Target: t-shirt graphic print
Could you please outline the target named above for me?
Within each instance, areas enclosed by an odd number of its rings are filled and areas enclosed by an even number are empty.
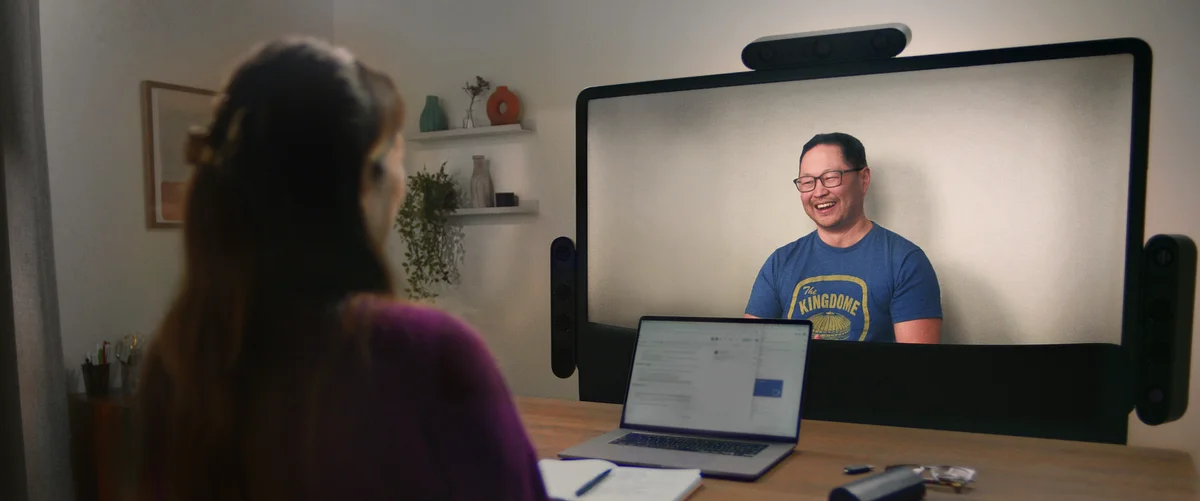
[[[790,319],[806,319],[813,322],[813,336],[825,340],[844,340],[865,341],[870,327],[869,290],[865,282],[860,278],[848,275],[825,275],[805,279],[799,282],[794,289],[790,308],[786,317]]]

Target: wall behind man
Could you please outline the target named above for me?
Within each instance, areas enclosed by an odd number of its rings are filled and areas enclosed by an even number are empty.
[[[1200,172],[1193,164],[1200,151],[1192,137],[1200,127],[1200,102],[1190,88],[1200,76],[1200,62],[1193,55],[1198,38],[1190,21],[1200,17],[1200,5],[1169,0],[1132,3],[1119,0],[1088,0],[991,2],[962,0],[809,2],[762,0],[738,3],[723,1],[612,0],[604,2],[449,0],[335,0],[334,27],[337,40],[394,74],[411,107],[408,116],[414,130],[426,94],[445,96],[452,123],[461,117],[467,99],[459,88],[476,74],[511,87],[522,96],[526,122],[538,130],[532,138],[468,141],[431,148],[414,145],[409,168],[450,162],[446,168],[466,173],[471,153],[491,154],[497,187],[517,186],[525,197],[540,199],[540,215],[531,219],[507,219],[467,227],[467,255],[462,284],[447,295],[442,304],[480,326],[517,394],[574,398],[576,381],[555,379],[549,369],[548,257],[550,240],[559,235],[575,236],[574,104],[577,93],[588,86],[744,70],[738,56],[745,43],[764,35],[893,22],[908,23],[915,35],[904,56],[1123,36],[1143,37],[1155,50],[1147,219],[1147,235],[1172,232],[1200,237],[1199,201],[1190,193],[1200,181]],[[1154,429],[1133,423],[1130,443],[1186,449],[1200,455],[1200,413],[1190,412],[1183,421]],[[1200,382],[1193,376],[1193,400],[1200,391]]]
[[[115,340],[129,333],[151,331],[162,315],[179,277],[181,258],[181,233],[176,229],[150,230],[145,227],[139,82],[146,79],[212,89],[218,88],[235,61],[263,39],[292,33],[332,37],[332,0],[190,0],[169,2],[48,0],[41,2],[41,32],[46,132],[63,351],[67,366],[77,368],[86,350],[103,340]]]

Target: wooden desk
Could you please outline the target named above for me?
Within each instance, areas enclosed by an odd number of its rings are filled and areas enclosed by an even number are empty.
[[[978,476],[971,489],[958,494],[948,487],[928,486],[927,500],[1027,500],[1040,499],[1093,501],[1120,500],[1200,500],[1200,485],[1191,456],[1183,452],[1114,445],[814,421],[803,421],[796,451],[756,483],[704,479],[703,486],[689,501],[768,501],[827,500],[830,489],[861,477],[843,475],[842,467],[853,464],[871,464],[879,468],[891,464],[944,464],[975,467]],[[619,405],[519,397],[516,402],[540,458],[554,458],[559,451],[615,428],[620,420]]]

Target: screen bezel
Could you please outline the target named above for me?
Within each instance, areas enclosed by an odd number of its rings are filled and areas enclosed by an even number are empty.
[[[812,322],[805,319],[728,318],[711,317],[647,315],[640,317],[634,340],[634,348],[631,355],[622,404],[620,427],[634,430],[703,436],[707,437],[795,443],[798,441],[804,406],[804,390],[806,386],[809,366],[809,355],[812,343]],[[793,435],[770,435],[657,426],[628,423],[626,417],[630,386],[643,325],[647,321],[690,323],[711,323],[763,325],[781,325],[802,326],[806,329],[805,350],[801,378],[798,413]]]
[[[870,75],[1117,55],[1130,55],[1133,59],[1131,122],[1122,308],[1121,346],[1135,348],[1142,285],[1141,272],[1142,252],[1144,243],[1146,184],[1148,165],[1149,118],[1151,99],[1152,51],[1146,42],[1137,38],[1106,39],[993,49],[831,64],[789,69],[750,71],[588,87],[579,93],[576,103],[576,158],[575,315],[577,327],[589,324],[588,283],[588,137],[589,103],[594,100],[638,95],[866,75]],[[576,329],[582,335],[587,335],[585,329]]]

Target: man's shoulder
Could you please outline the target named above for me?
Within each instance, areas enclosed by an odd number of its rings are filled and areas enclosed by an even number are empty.
[[[815,231],[779,246],[772,251],[766,259],[764,265],[764,269],[771,269],[775,274],[787,273],[797,266],[801,266],[805,259],[812,249],[812,238],[815,238]]]
[[[893,256],[901,258],[915,252],[924,252],[922,248],[917,244],[904,236],[875,222],[875,229],[879,234],[875,241],[878,245],[885,247],[890,250]]]
[[[780,258],[781,257],[789,257],[793,256],[799,252],[807,249],[811,247],[812,241],[816,236],[816,232],[813,231],[778,247],[772,253],[772,257]]]
[[[877,240],[885,251],[891,264],[891,269],[901,276],[909,276],[914,273],[925,275],[933,272],[932,265],[929,258],[923,249],[916,243],[898,233],[878,225],[880,234]]]

